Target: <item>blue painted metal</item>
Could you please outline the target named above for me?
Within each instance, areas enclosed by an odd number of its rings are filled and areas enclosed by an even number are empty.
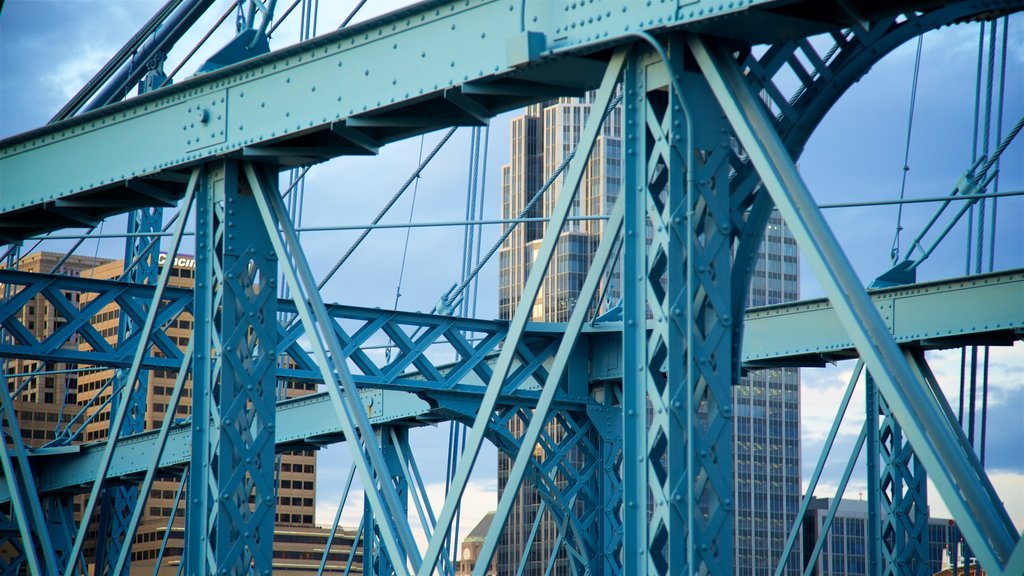
[[[523,334],[527,321],[532,315],[533,303],[539,291],[565,222],[572,208],[574,192],[560,195],[552,212],[552,216],[541,244],[535,255],[520,301],[510,325],[505,344],[500,353],[476,417],[467,437],[466,446],[438,519],[438,528],[430,540],[418,576],[427,576],[433,569],[443,544],[444,535],[449,531],[457,505],[460,500],[477,457],[489,422],[499,395],[506,385],[505,380],[510,372],[515,349]],[[587,120],[577,148],[579,160],[571,163],[563,184],[564,190],[575,191],[583,176],[587,158],[597,138],[603,119],[603,115],[591,114]],[[618,81],[625,58],[625,51],[619,50],[612,58],[605,72],[593,106],[594,111],[607,109],[613,95],[613,88]]]
[[[968,541],[984,565],[1003,569],[1020,538],[973,452],[964,448],[960,440],[961,430],[951,428],[935,398],[914,375],[866,294],[802,180],[762,104],[751,91],[731,57],[715,44],[710,49],[702,40],[694,39],[690,43],[702,70],[706,74],[736,133],[811,265],[818,276],[865,363],[878,382],[879,388],[932,477]]]
[[[881,524],[880,510],[883,497],[879,469],[880,453],[879,440],[879,404],[880,398],[873,378],[868,373],[865,377],[865,413],[866,445],[867,503],[867,521],[865,542],[868,572],[872,576],[880,575],[884,567],[882,555]],[[859,365],[863,366],[863,361],[858,361]]]
[[[325,569],[334,541],[349,493],[356,470],[355,466],[352,466],[347,477],[339,502],[337,511],[331,526],[320,563],[318,567],[317,576],[321,576]],[[355,540],[352,545],[353,550],[355,547]]]
[[[178,373],[168,403],[165,415],[160,427],[156,448],[152,452],[152,459],[149,465],[145,477],[137,489],[144,503],[151,493],[151,489],[157,473],[160,469],[160,465],[167,442],[169,433],[182,396],[186,379],[194,352],[194,343],[191,339],[185,353],[184,363]],[[143,511],[143,506],[134,504],[130,518],[126,524],[123,537],[125,542],[134,542]],[[113,568],[113,574],[120,574],[128,569],[130,546],[121,546]],[[179,484],[178,493],[180,494],[184,484],[184,480]],[[172,516],[169,522],[174,522]],[[176,514],[176,504],[174,508]]]
[[[178,512],[182,496],[185,492],[186,486],[188,486],[189,470],[186,466],[180,477],[173,501],[172,502],[171,513],[168,517],[166,526],[159,550],[154,561],[154,567],[153,576],[158,576],[167,547]],[[179,572],[186,563],[179,560]]]
[[[0,420],[3,424],[3,434],[13,439],[13,449],[8,448],[6,438],[0,445],[0,461],[8,491],[11,496],[11,511],[21,536],[21,551],[30,569],[39,574],[43,565],[52,573],[56,572],[56,556],[46,528],[42,509],[36,496],[35,483],[30,469],[24,444],[18,440],[22,437],[7,385],[0,386]],[[36,548],[38,540],[45,564],[41,564]]]
[[[403,507],[394,486],[387,482],[374,483],[374,478],[387,478],[388,468],[364,410],[337,334],[318,291],[295,232],[275,186],[251,166],[246,164],[246,176],[258,206],[261,219],[270,236],[276,254],[286,262],[291,259],[292,268],[285,266],[283,270],[291,291],[297,298],[297,312],[313,344],[313,352],[336,414],[343,427],[348,446],[364,486],[378,486],[380,491],[368,490],[364,493],[375,518],[380,536],[391,558],[408,558],[414,570],[420,565],[420,556],[408,525],[399,521]],[[408,573],[407,565],[403,562],[392,565],[397,575]],[[370,533],[372,526],[367,526],[364,538]]]
[[[926,472],[910,445],[903,437],[902,429],[882,396],[876,402],[881,417],[878,445],[882,465],[878,482],[879,500],[882,509],[880,531],[881,556],[884,561],[883,572],[886,576],[910,575],[917,576],[929,576],[932,571],[929,562],[928,510],[927,499]]]
[[[570,358],[579,339],[581,330],[591,309],[591,304],[602,278],[602,273],[610,258],[612,249],[621,230],[624,213],[624,201],[616,201],[584,282],[566,328],[566,333],[552,362],[548,377],[527,429],[519,440],[520,444],[490,528],[478,555],[474,575],[485,576],[497,547],[499,538],[518,494],[518,490],[528,466],[534,457],[534,447],[537,443],[548,420],[548,416],[556,390],[566,372]],[[570,458],[567,453],[548,455],[555,462]],[[533,299],[523,298],[521,307],[533,308]],[[548,234],[561,234],[560,229],[549,229]],[[597,569],[588,562],[588,570],[593,571]],[[586,163],[586,157],[581,157],[580,164]],[[600,93],[596,102],[603,102]],[[570,174],[576,174],[570,166]],[[595,134],[601,124],[594,128]],[[603,108],[594,107],[595,112]]]
[[[135,509],[140,512],[138,487],[132,484],[123,484],[110,487],[104,490],[100,507],[98,529],[99,534],[95,562],[101,574],[108,573],[127,576],[129,570],[127,562],[119,559],[128,557],[122,552],[127,548],[124,543],[133,542],[128,536],[130,519]],[[160,236],[153,235],[161,231],[163,224],[163,209],[146,207],[129,213],[127,231],[130,235],[125,244],[125,280],[132,283],[154,285],[158,277]],[[119,432],[109,429],[110,434],[118,433],[125,437],[145,430],[148,389],[148,371],[142,370],[138,375],[136,387],[132,388],[127,401],[129,405],[125,421]],[[123,342],[142,327],[129,314],[120,314],[117,341]],[[115,381],[122,387],[128,374],[123,369],[116,372]],[[111,393],[110,413],[116,412],[120,395]],[[121,569],[112,569],[118,564],[124,565]],[[130,265],[137,260],[136,266]]]
[[[728,17],[744,11],[758,42],[772,40],[775,34],[791,37],[792,28],[769,25],[771,17],[722,0],[700,0],[683,11],[671,3],[624,4],[616,11],[590,3],[578,4],[568,11],[550,10],[547,2],[454,1],[425,3],[270,54],[182,82],[144,97],[0,142],[0,185],[5,191],[0,203],[4,225],[17,223],[15,234],[49,229],[58,224],[27,219],[25,211],[74,196],[95,213],[111,214],[131,207],[100,206],[99,199],[123,196],[119,187],[134,175],[176,171],[196,161],[248,151],[264,154],[279,145],[279,157],[309,163],[453,124],[480,121],[444,98],[446,89],[472,94],[474,82],[492,94],[485,109],[493,114],[560,93],[568,93],[595,85],[601,66],[555,56],[566,50],[583,56],[600,47],[591,45],[598,36],[608,43],[625,42],[636,28],[655,30],[698,23],[708,31],[734,31],[737,21]],[[544,48],[539,61],[551,74],[536,75],[506,53],[506,41],[526,31],[516,16],[531,15],[530,33],[543,35]],[[833,87],[821,87],[832,94],[839,94],[867,68],[857,61]],[[137,143],[112,159],[100,153],[104,142],[120,138]],[[810,34],[833,30],[835,24],[806,20],[801,31]],[[547,84],[546,95],[507,86],[506,74],[514,84]],[[454,40],[466,30],[487,29],[468,44]],[[966,2],[956,5],[957,17],[983,9]],[[953,14],[924,14],[939,25],[952,21]],[[985,10],[1018,7],[1010,0],[986,5]],[[414,100],[420,108],[411,113],[393,105]],[[807,133],[817,122],[801,122],[797,130]],[[809,102],[823,105],[828,99],[812,93]],[[178,135],[161,139],[145,138],[155,132]],[[871,27],[872,35],[881,36],[888,27]],[[865,51],[873,60],[888,50]],[[342,90],[357,80],[362,91]],[[45,171],[54,162],[70,169]],[[252,94],[277,94],[262,102]],[[924,28],[909,27],[905,34],[919,34]],[[6,216],[22,211],[20,223]],[[569,25],[592,18],[588,26]],[[230,108],[232,120],[229,126],[224,109]],[[795,108],[783,99],[785,112]],[[423,115],[425,101],[433,113]],[[773,4],[767,0],[754,0],[754,4]],[[107,121],[115,113],[121,122]],[[553,90],[550,78],[558,77]]]
[[[803,496],[797,518],[804,518],[806,514],[829,456],[834,445],[835,440],[863,369],[863,361],[858,361],[853,369],[849,382],[819,456],[817,463],[809,481],[808,486]],[[781,576],[785,570],[797,538],[800,534],[801,522],[797,522],[791,527],[784,550],[774,571],[774,576]]]
[[[840,503],[866,439],[867,429],[866,423],[862,427],[851,454],[848,458],[847,463],[835,494],[830,503],[829,508],[817,539],[811,551],[806,557],[803,575],[810,576],[815,573],[820,553],[830,531]]]
[[[626,100],[626,191],[642,196],[629,204],[636,210],[627,219],[625,314],[626,322],[624,393],[627,418],[625,447],[627,515],[626,546],[641,546],[638,558],[627,560],[626,572],[663,574],[694,571],[729,574],[733,565],[732,381],[739,371],[738,347],[733,347],[735,308],[733,279],[746,273],[733,267],[733,249],[738,230],[732,223],[731,197],[727,190],[732,157],[727,130],[720,114],[706,113],[692,117],[687,110],[715,110],[717,106],[701,75],[682,70],[686,47],[681,37],[670,37],[667,50],[648,38],[655,50],[654,59],[639,59]],[[643,493],[649,489],[651,501],[643,503]],[[642,475],[629,466],[647,467]],[[647,509],[652,510],[648,526]]]
[[[201,233],[196,239],[203,262],[197,262],[196,295],[211,305],[205,317],[204,339],[195,338],[193,394],[193,438],[205,442],[205,449],[194,451],[187,515],[191,530],[205,529],[197,547],[186,551],[189,572],[270,574],[276,500],[274,479],[277,322],[275,312],[277,259],[266,230],[250,225],[260,217],[253,195],[237,162],[229,162],[205,167],[204,182],[197,197],[197,227]],[[201,412],[194,402],[202,394]],[[204,379],[200,388],[194,383]]]
[[[63,120],[76,114],[81,109],[88,111],[124,98],[136,82],[153,69],[150,65],[154,59],[162,60],[163,56],[213,3],[213,0],[169,0],[97,73],[54,117],[52,122]]]
[[[376,438],[387,469],[385,474],[376,476],[376,483],[363,492],[383,491],[384,487],[388,486],[395,490],[402,510],[389,510],[394,515],[389,521],[404,523],[408,522],[410,487],[410,478],[401,463],[401,444],[403,439],[407,442],[408,430],[386,426],[375,429]],[[378,521],[373,512],[373,508],[368,502],[368,498],[364,496],[363,519],[367,537],[363,539],[362,565],[364,574],[386,576],[403,570],[408,561],[408,555],[403,542],[396,553],[386,547],[382,531],[387,529],[388,521],[384,520]]]
[[[409,441],[408,429],[403,429],[403,434],[399,436],[394,425],[387,428],[391,433],[391,440],[398,448],[396,454],[401,470],[408,482],[412,483],[413,489],[411,493],[417,509],[417,513],[421,524],[424,528],[425,535],[428,539],[436,527],[436,517]],[[456,565],[450,550],[450,544],[446,542],[441,555],[444,566],[444,573],[450,576],[455,576],[456,570]]]
[[[131,365],[124,379],[125,384],[119,392],[122,402],[111,415],[111,433],[99,464],[96,469],[96,475],[87,500],[82,508],[82,518],[90,519],[99,500],[100,492],[107,475],[113,454],[117,444],[130,405],[128,401],[140,370],[143,357],[152,340],[151,336],[165,288],[170,275],[171,266],[166,266],[161,272],[158,279],[141,328],[137,333],[139,342],[134,354]],[[171,243],[173,253],[178,249],[199,174],[194,171],[185,193],[186,204],[184,217],[180,219]],[[79,525],[66,566],[65,573],[72,573],[85,542],[89,522],[83,520]],[[63,307],[70,308],[70,302]]]
[[[319,432],[349,439],[365,486],[393,471],[362,412],[360,386],[418,392],[437,404],[433,409],[411,401],[404,417],[476,419],[470,456],[487,437],[509,452],[529,450],[504,427],[514,417],[530,425],[550,459],[532,459],[519,475],[532,477],[561,529],[548,571],[564,549],[574,571],[614,569],[620,554],[640,572],[673,573],[702,565],[712,573],[727,573],[732,558],[727,467],[728,423],[727,381],[738,372],[746,273],[771,205],[769,194],[755,191],[759,178],[795,226],[818,269],[834,271],[825,279],[844,329],[852,333],[823,344],[794,345],[802,318],[792,314],[780,347],[757,357],[760,362],[805,362],[858,349],[878,381],[886,416],[882,434],[893,442],[886,472],[893,485],[922,477],[899,435],[905,435],[964,529],[966,538],[991,573],[1020,574],[1024,549],[924,365],[905,361],[894,342],[929,343],[881,320],[855,282],[791,165],[813,128],[850,84],[896,44],[925,30],[986,10],[1020,9],[1014,2],[962,3],[895,16],[866,12],[822,22],[787,19],[780,3],[760,2],[758,11],[719,2],[623,4],[621,15],[598,3],[566,5],[562,12],[542,3],[475,0],[427,3],[325,38],[185,82],[181,86],[0,143],[0,227],[9,238],[65,225],[63,218],[38,219],[45,207],[84,209],[92,217],[181,197],[183,171],[210,159],[213,173],[241,169],[225,154],[304,163],[360,151],[441,126],[477,122],[498,111],[597,84],[608,47],[629,42],[637,30],[677,31],[696,24],[711,35],[728,32],[741,46],[768,41],[767,50],[736,53],[691,37],[689,47],[705,76],[679,66],[688,49],[681,35],[668,37],[668,74],[653,56],[636,53],[625,93],[635,107],[631,134],[644,139],[629,155],[633,200],[627,208],[626,266],[638,279],[625,313],[625,383],[607,396],[622,399],[624,443],[608,421],[619,416],[613,403],[588,398],[584,377],[548,398],[564,438],[527,414],[537,403],[562,329],[523,338],[525,324],[483,324],[486,344],[470,343],[468,321],[347,309],[361,324],[352,332],[319,299],[293,229],[286,223],[271,173],[250,165],[243,166],[270,238],[252,229],[232,239],[225,206],[211,201],[200,211],[200,298],[171,297],[157,309],[129,303],[123,309],[150,327],[185,310],[195,312],[198,349],[195,356],[200,413],[216,416],[192,423],[195,457],[189,507],[203,519],[188,529],[197,567],[228,551],[223,530],[241,530],[240,506],[221,502],[238,484],[221,465],[237,450],[273,454],[274,433],[236,441],[223,414],[236,409],[221,388],[238,374],[272,382],[279,351],[296,361],[291,376],[327,380],[335,419]],[[25,358],[55,358],[132,368],[177,367],[182,353],[157,330],[151,341],[171,356],[149,358],[148,335],[111,346],[87,328],[89,316],[61,303],[57,284],[32,281],[30,293],[43,294],[72,319],[58,337],[36,342],[18,322],[0,318],[14,342],[6,349]],[[215,292],[233,280],[223,262],[247,259],[221,250],[228,245],[269,249],[268,240],[280,257],[294,256],[296,266],[285,265],[305,326],[281,329],[272,319],[231,318],[258,298]],[[399,574],[417,567],[415,546],[394,519],[403,509],[385,481],[385,495],[370,499],[379,552],[389,553]],[[99,461],[88,466],[100,481],[111,474],[110,454],[134,445],[153,455],[153,435],[118,443],[119,423],[112,442],[97,451]],[[751,162],[745,164],[729,150],[728,127],[714,118],[689,121],[686,106],[725,110]],[[72,476],[62,465],[78,456],[50,454],[36,458],[41,483]],[[431,571],[452,517],[448,501],[419,572]],[[364,90],[344,93],[341,111],[331,90],[339,68],[359,77]],[[397,341],[401,354],[382,363],[367,352],[375,333]],[[145,143],[115,159],[96,156],[105,145],[123,139]],[[836,47],[822,56],[802,37],[821,30],[832,33]],[[456,350],[456,364],[437,367],[426,355],[439,342]],[[225,367],[241,337],[256,366]],[[36,498],[6,465],[4,489]],[[465,29],[486,31],[471,49],[439,38],[463,38]],[[269,538],[257,546],[255,568],[269,570]],[[625,540],[618,540],[616,510],[620,491],[625,502]],[[76,332],[98,352],[61,349]],[[791,70],[801,85],[790,95],[775,82]],[[184,124],[182,141],[139,139],[140,134],[175,133]],[[624,491],[615,474],[601,474],[598,462],[622,464]],[[137,289],[106,285],[106,305]],[[273,405],[261,398],[253,411],[273,423]],[[754,95],[763,93],[780,113],[770,119]],[[949,321],[965,334],[980,329],[968,318]],[[262,342],[280,342],[267,351],[248,342],[249,326]],[[296,344],[304,335],[319,344],[311,357]],[[730,169],[736,170],[727,193],[715,193],[710,173],[723,189]],[[408,68],[423,45],[431,49],[421,66]],[[251,472],[257,486],[270,466],[256,465]],[[252,96],[274,93],[265,112]],[[892,492],[922,507],[925,503],[903,489]],[[210,175],[203,182],[208,201],[217,190]],[[1012,288],[992,308],[1014,304]],[[855,26],[842,32],[833,24],[847,18]],[[710,418],[694,409],[701,402],[711,406]],[[799,2],[784,4],[793,14],[806,8]],[[573,486],[550,481],[569,473]],[[415,337],[401,330],[422,321]],[[272,310],[273,290],[261,291]],[[499,342],[508,340],[491,369]],[[687,75],[684,92],[674,74]],[[1010,324],[991,331],[1012,335]],[[811,321],[826,330],[835,321]],[[46,172],[55,162],[70,169]],[[361,372],[348,374],[346,358]]]

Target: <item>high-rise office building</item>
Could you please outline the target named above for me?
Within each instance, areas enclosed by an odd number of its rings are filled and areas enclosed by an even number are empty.
[[[110,429],[109,382],[115,376],[114,371],[54,364],[45,366],[46,373],[34,379],[23,376],[41,368],[35,361],[9,360],[6,365],[9,392],[20,390],[14,405],[26,445],[37,447],[54,439],[58,425],[65,425],[82,409],[84,426],[75,441],[93,442],[107,438]],[[273,564],[274,571],[302,576],[316,574],[329,530],[315,525],[316,453],[310,449],[281,455],[277,476],[278,487]],[[183,552],[184,497],[178,502],[173,523],[168,524],[178,494],[179,480],[171,475],[157,477],[146,503],[132,550],[132,573],[151,573],[166,535],[168,540],[162,559],[160,574],[176,574]],[[147,388],[145,426],[147,430],[158,428],[166,417],[177,371],[155,370],[146,375]],[[24,306],[17,319],[40,340],[58,330],[66,321],[41,294]],[[61,266],[60,274],[108,280],[118,278],[124,270],[124,261],[72,256]],[[168,282],[171,287],[191,289],[194,283],[194,258],[182,256],[172,258],[160,254],[159,266],[172,265]],[[121,310],[114,302],[100,309],[90,323],[110,343],[118,337]],[[330,550],[327,567],[334,570],[344,570],[355,534],[350,530],[340,529]],[[183,313],[163,330],[172,343],[184,351],[193,330],[191,314]],[[19,260],[18,269],[25,272],[48,273],[62,255],[38,251]],[[191,386],[187,379],[175,417],[182,420],[191,414]],[[315,383],[289,382],[285,387],[287,398],[315,393]],[[69,301],[79,310],[98,297],[95,293],[68,293]],[[97,526],[94,520],[84,552],[88,560],[94,559]],[[357,548],[353,573],[361,573],[361,554]],[[76,516],[82,507],[81,496],[74,504]],[[67,346],[89,346],[73,339]]]
[[[843,499],[839,502],[833,522],[811,571],[814,576],[857,576],[868,573],[867,558],[867,529],[868,509],[866,500]],[[961,536],[958,528],[951,520],[939,518],[929,518],[927,535],[929,555],[927,566],[914,569],[909,573],[936,574],[943,570],[944,565],[959,543]],[[823,530],[832,500],[827,498],[815,498],[811,502],[803,519],[803,531],[804,549],[800,564],[802,570],[810,563],[814,544]],[[960,544],[959,554],[964,552]],[[965,567],[961,558],[961,570]]]
[[[750,372],[734,388],[735,478],[737,497],[735,530],[736,554],[735,563],[737,574],[768,574],[782,552],[789,527],[796,521],[800,495],[799,372],[789,368]],[[617,108],[610,113],[589,160],[571,213],[580,220],[568,222],[561,235],[543,287],[534,303],[532,317],[534,321],[566,321],[577,297],[604,227],[602,219],[586,220],[609,213],[622,185],[621,113]],[[516,218],[578,143],[594,96],[565,98],[527,108],[524,114],[513,119],[510,126],[510,161],[502,167],[502,218]],[[750,285],[749,303],[753,306],[770,305],[799,298],[798,256],[795,241],[777,215],[771,216]],[[500,249],[499,316],[509,319],[519,303],[525,282],[545,229],[542,223],[520,224]],[[523,484],[511,513],[498,550],[498,572],[503,575],[515,573],[541,502],[533,487]],[[543,574],[557,535],[557,527],[551,522],[540,522],[524,574]],[[610,307],[622,296],[618,265],[599,292],[605,296],[595,303],[598,312]],[[525,215],[532,217],[549,217],[560,192],[561,181],[556,180],[541,202]],[[505,488],[512,461],[499,453],[498,492]],[[799,574],[800,546],[796,546],[788,574]],[[552,573],[569,574],[563,552]],[[559,430],[550,426],[548,432],[557,438]]]
[[[525,114],[512,120],[510,128],[510,162],[502,167],[502,218],[515,218],[524,212],[542,186],[559,168],[579,141],[593,98],[591,94],[583,98],[564,98],[527,108]],[[534,304],[531,319],[535,321],[556,322],[567,321],[581,289],[604,227],[604,220],[577,219],[567,223],[560,236],[546,276]],[[602,216],[608,213],[618,195],[621,184],[621,108],[615,108],[609,115],[596,142],[572,207],[571,216],[579,218]],[[543,237],[544,223],[518,225],[500,249],[499,312],[501,318],[510,319],[519,303],[526,279]],[[497,550],[497,574],[514,574],[522,560],[522,554],[540,507],[540,496],[533,486],[523,483]],[[556,523],[545,519],[538,526],[531,552],[524,565],[524,575],[544,574],[558,535]],[[525,215],[529,217],[549,217],[561,192],[561,182],[558,178]],[[605,296],[594,306],[597,313],[616,303],[621,292],[618,272],[613,272],[601,289]],[[511,468],[511,458],[499,453],[498,492],[504,491]],[[563,551],[550,572],[557,576],[569,575],[569,567]],[[550,424],[546,431],[554,442],[560,442],[564,434],[556,424]],[[518,419],[509,423],[513,434],[520,435],[525,432],[525,424]]]
[[[799,370],[795,368],[773,368],[748,372],[733,389],[734,422],[734,476],[736,499],[734,533],[736,574],[771,575],[784,549],[791,526],[796,523],[801,493],[800,416],[800,385]],[[770,305],[799,299],[799,266],[796,242],[776,211],[770,217],[752,276],[748,297],[748,306]],[[800,574],[800,546],[798,541],[787,563],[786,574]]]
[[[513,119],[510,126],[510,162],[502,167],[502,218],[511,219],[519,216],[545,182],[555,173],[578,142],[591,107],[592,94],[582,98],[562,98],[552,102],[530,106],[524,115]],[[602,219],[580,219],[567,222],[561,234],[546,277],[534,305],[532,321],[567,322],[606,224]],[[571,212],[571,218],[591,218],[607,215],[618,195],[621,184],[621,108],[615,108],[608,116],[596,141]],[[517,226],[500,249],[499,314],[501,318],[510,318],[518,305],[525,281],[542,239],[545,225],[539,221]],[[550,216],[561,192],[561,179],[556,179],[543,196],[525,216],[533,218]],[[618,274],[614,272],[609,282],[599,290],[605,295],[596,305],[603,310],[616,302],[621,292]]]

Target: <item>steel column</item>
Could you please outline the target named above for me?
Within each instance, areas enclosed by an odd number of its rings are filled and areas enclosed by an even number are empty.
[[[193,458],[188,510],[190,541],[186,549],[189,572],[214,574],[271,573],[275,506],[274,457],[277,326],[276,315],[276,291],[277,259],[265,228],[251,225],[260,218],[253,195],[234,160],[207,165],[197,200],[197,311],[193,390]]]
[[[878,436],[878,449],[882,465],[877,485],[880,492],[879,504],[882,508],[880,532],[881,555],[884,560],[883,572],[884,576],[927,576],[931,574],[928,550],[928,514],[926,480],[926,473],[909,443],[905,440],[901,427],[893,415],[883,397],[879,396],[877,402],[881,418]]]
[[[865,408],[866,450],[867,498],[867,518],[865,548],[867,557],[867,567],[869,576],[881,575],[884,564],[882,556],[880,508],[883,496],[880,483],[881,477],[879,471],[879,397],[874,379],[868,372],[865,376]]]
[[[701,572],[731,574],[733,565],[733,463],[732,382],[739,369],[738,347],[733,346],[733,278],[746,272],[733,266],[734,228],[729,183],[731,152],[728,128],[703,77],[683,69],[687,51],[682,37],[673,37],[668,42],[667,63],[656,55],[634,57],[627,75],[626,101],[626,195],[633,198],[627,203],[624,362],[626,549],[639,550],[633,559],[627,553],[625,572],[659,574]],[[701,110],[700,116],[691,116],[688,110]],[[643,502],[648,489],[651,501]],[[664,54],[656,42],[648,41]]]
[[[408,523],[410,482],[401,465],[399,452],[401,448],[399,444],[408,439],[408,430],[404,428],[396,428],[385,426],[375,429],[376,438],[388,470],[387,476],[376,477],[377,485],[365,488],[366,492],[383,490],[382,484],[387,483],[395,490],[403,507],[402,512],[405,516],[392,518],[391,521]],[[395,573],[395,565],[405,566],[407,561],[405,548],[399,548],[399,556],[393,557],[394,552],[386,547],[381,536],[380,521],[375,516],[369,501],[364,498],[363,513],[363,524],[366,530],[362,557],[363,574],[370,576],[387,576]]]

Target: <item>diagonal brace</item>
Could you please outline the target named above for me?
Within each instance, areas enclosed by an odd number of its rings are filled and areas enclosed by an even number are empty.
[[[611,58],[577,148],[578,154],[570,166],[564,182],[563,191],[558,200],[547,228],[535,261],[531,269],[519,304],[513,316],[505,343],[500,353],[490,381],[467,439],[466,447],[438,519],[436,530],[430,539],[418,576],[428,576],[433,570],[476,460],[499,395],[509,372],[521,337],[532,312],[533,303],[539,290],[562,229],[569,215],[576,190],[582,178],[589,157],[603,123],[604,113],[611,101],[625,62],[628,48],[619,48]]]
[[[853,341],[859,354],[924,465],[980,562],[992,571],[1006,566],[1020,537],[1007,514],[973,451],[964,450],[961,430],[951,427],[925,384],[916,377],[867,294],[817,206],[763,106],[746,82],[730,54],[717,44],[709,44],[697,36],[690,36],[689,46],[750,159],[820,281],[842,324]]]

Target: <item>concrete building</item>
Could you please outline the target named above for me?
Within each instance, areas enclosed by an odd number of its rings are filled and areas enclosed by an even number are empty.
[[[105,403],[112,389],[104,385],[115,376],[114,371],[82,368],[68,372],[66,365],[45,365],[45,370],[54,374],[42,375],[33,381],[20,375],[8,379],[9,391],[23,388],[14,405],[26,444],[36,448],[54,439],[58,423],[65,424],[82,409],[85,415],[78,422],[88,422],[76,442],[101,441],[109,435],[110,409]],[[316,473],[316,451],[310,449],[280,455],[273,566],[274,571],[300,576],[316,574],[330,530],[315,525]],[[178,504],[173,523],[169,524],[180,482],[175,476],[168,475],[157,479],[147,500],[132,551],[132,574],[151,574],[169,528],[160,574],[175,574],[183,552],[184,494]],[[147,392],[145,430],[157,429],[168,415],[168,407],[177,372],[158,370],[146,373]],[[64,320],[41,295],[23,307],[19,320],[41,340],[60,327]],[[61,274],[103,279],[117,279],[123,273],[124,261],[73,256],[61,268]],[[160,254],[160,267],[172,262],[168,286],[191,289],[194,283],[194,259],[190,257],[169,258]],[[119,305],[112,303],[102,308],[91,320],[92,326],[110,343],[118,337],[120,314]],[[327,567],[333,570],[344,570],[355,534],[353,530],[339,529],[329,555]],[[28,272],[49,272],[62,255],[39,251],[21,258],[17,269]],[[192,316],[185,312],[164,330],[167,335],[182,351],[187,347],[192,331]],[[34,361],[9,360],[6,365],[7,374],[27,374],[39,368]],[[285,395],[290,398],[315,393],[315,383],[288,382]],[[191,414],[190,378],[185,384],[175,418],[184,419]],[[75,307],[81,308],[97,297],[94,293],[66,294]],[[94,519],[85,551],[86,559],[95,559],[96,523]],[[361,553],[357,548],[353,573],[361,573]],[[82,507],[82,496],[74,504],[76,515]],[[68,345],[86,347],[85,343],[73,341]]]
[[[737,574],[767,574],[783,550],[788,529],[796,520],[800,495],[799,370],[786,368],[752,372],[734,387],[735,475],[737,498],[735,533]],[[502,218],[516,218],[579,141],[594,95],[582,98],[565,98],[528,108],[510,124],[510,161],[502,167]],[[565,322],[576,300],[605,224],[602,220],[582,220],[566,223],[545,281],[533,307],[532,321]],[[760,306],[794,300],[799,297],[799,265],[796,243],[778,215],[772,215],[760,251],[760,257],[750,285],[749,305]],[[584,218],[607,215],[622,187],[621,111],[610,113],[589,161],[571,215]],[[520,224],[501,247],[499,278],[499,314],[508,320],[518,305],[525,282],[543,234],[544,224]],[[501,575],[514,574],[541,501],[533,487],[523,484],[498,548],[498,570]],[[552,522],[541,522],[524,574],[543,574],[558,531]],[[595,306],[598,313],[614,306],[622,294],[618,264],[598,294],[605,294]],[[545,196],[527,216],[548,218],[560,192],[561,181],[557,179]],[[504,490],[512,460],[499,453],[499,492]],[[799,574],[800,552],[796,550],[786,574]],[[569,574],[563,551],[552,573]],[[560,431],[550,426],[547,432],[557,439]]]

